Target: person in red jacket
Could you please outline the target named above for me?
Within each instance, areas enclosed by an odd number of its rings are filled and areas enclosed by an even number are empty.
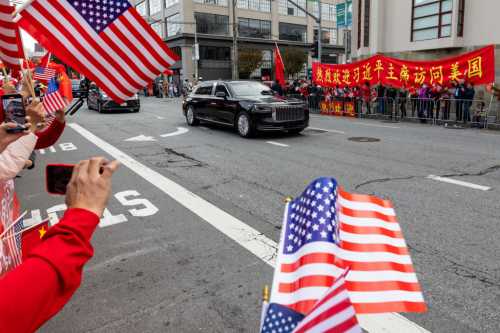
[[[35,331],[62,309],[80,285],[82,277],[82,269],[85,264],[93,255],[93,250],[90,239],[97,226],[107,204],[111,191],[111,178],[119,165],[116,160],[108,164],[104,158],[93,158],[81,162],[75,166],[72,177],[67,189],[66,202],[68,209],[59,223],[51,227],[40,243],[27,257],[23,263],[0,279],[0,332],[30,333]]]

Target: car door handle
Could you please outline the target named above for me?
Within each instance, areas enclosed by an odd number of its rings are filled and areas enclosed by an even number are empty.
[[[216,106],[217,106],[217,103],[216,102],[212,102],[210,103],[209,104],[209,105]]]

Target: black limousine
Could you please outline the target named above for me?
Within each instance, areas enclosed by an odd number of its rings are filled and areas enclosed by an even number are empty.
[[[210,122],[234,127],[242,137],[250,137],[261,131],[285,131],[298,134],[308,126],[309,120],[309,111],[306,103],[297,99],[289,99],[277,96],[273,92],[267,85],[254,81],[208,81],[200,84],[194,88],[192,93],[183,101],[183,111],[188,126],[196,126],[202,121]]]

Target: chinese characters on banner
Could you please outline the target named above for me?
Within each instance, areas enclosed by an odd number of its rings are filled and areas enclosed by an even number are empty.
[[[317,63],[313,63],[313,82],[324,87],[331,87],[360,86],[368,81],[372,86],[380,83],[396,87],[409,86],[419,87],[424,83],[430,85],[435,83],[444,86],[450,86],[452,82],[462,79],[477,84],[488,84],[494,82],[495,74],[494,46],[490,46],[459,56],[436,61],[409,61],[378,55],[369,58],[355,63],[343,65],[334,65]]]

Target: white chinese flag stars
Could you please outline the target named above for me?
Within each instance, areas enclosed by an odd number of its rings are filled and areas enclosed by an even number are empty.
[[[270,302],[284,305],[304,314],[308,313],[346,268],[351,268],[345,282],[352,303],[357,313],[406,312],[425,312],[426,307],[423,297],[402,232],[390,202],[371,196],[351,194],[341,190],[333,178],[320,178],[307,187],[302,194],[287,205]]]
[[[91,1],[73,0],[34,0],[20,12],[19,25],[28,32],[48,50],[64,62],[93,81],[118,103],[131,97],[174,63],[177,57],[136,11],[127,0],[95,0]]]

